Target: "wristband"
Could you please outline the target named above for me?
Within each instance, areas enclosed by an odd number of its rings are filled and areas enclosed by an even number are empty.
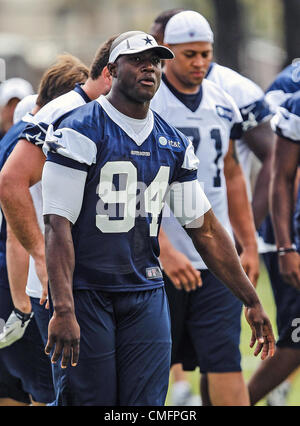
[[[294,252],[296,251],[294,247],[290,247],[284,248],[286,247],[282,247],[278,248],[277,252],[279,256],[283,256],[287,253]]]
[[[22,320],[22,327],[23,327],[25,323],[31,319],[33,317],[34,313],[32,312],[28,314],[24,313],[16,308],[14,308],[14,312],[17,317],[21,322]]]

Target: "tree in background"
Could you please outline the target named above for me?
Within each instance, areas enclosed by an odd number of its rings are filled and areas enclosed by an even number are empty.
[[[215,15],[215,31],[216,35],[215,40],[215,52],[217,59],[222,65],[230,67],[237,71],[240,71],[240,60],[239,53],[243,47],[244,37],[242,22],[242,6],[240,0],[213,0]]]
[[[282,0],[284,13],[283,20],[284,18],[284,30],[285,44],[286,52],[287,56],[285,65],[289,64],[294,59],[300,57],[300,0]]]

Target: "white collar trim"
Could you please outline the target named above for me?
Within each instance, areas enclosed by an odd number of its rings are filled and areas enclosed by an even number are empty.
[[[101,95],[96,101],[101,105],[107,114],[126,134],[139,146],[141,146],[151,133],[153,129],[154,123],[154,119],[153,112],[149,109],[148,116],[147,114],[148,119],[143,130],[137,134],[124,118],[124,114],[120,112],[107,100],[105,96]]]

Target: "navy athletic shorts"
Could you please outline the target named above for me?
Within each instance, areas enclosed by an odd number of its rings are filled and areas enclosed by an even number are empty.
[[[50,316],[49,310],[46,309],[44,304],[43,306],[39,304],[40,299],[35,297],[30,297],[33,313],[34,311],[34,317],[40,333],[41,335],[44,346],[46,346],[46,345],[48,338],[48,327]]]
[[[48,403],[53,401],[55,396],[54,391],[50,359],[44,354],[44,345],[34,317],[33,316],[22,338],[11,345],[0,350],[0,362],[6,371],[1,376],[1,368],[0,371],[0,397],[8,397],[23,402],[27,402],[30,394],[35,402]],[[13,305],[9,289],[0,285],[0,317],[6,322],[13,309]],[[4,394],[9,389],[9,395]],[[24,399],[20,399],[23,394]]]
[[[278,257],[277,253],[265,253],[263,257],[268,273],[272,288],[276,306],[276,319],[278,334],[277,347],[288,347],[296,349],[300,349],[300,291],[283,281],[282,277],[279,272]]]
[[[65,369],[59,369],[59,375],[54,374],[57,391],[56,405],[77,405],[84,406],[88,405],[127,406],[155,406],[164,405],[166,395],[168,387],[171,351],[171,337],[169,312],[167,298],[163,287],[147,291],[117,293],[86,290],[74,290],[75,311],[81,334],[79,362],[76,367],[69,366]]]
[[[206,270],[201,270],[203,286],[192,292],[186,292],[182,290],[177,290],[167,276],[164,273],[164,278],[170,307],[172,338],[172,364],[182,363],[184,370],[191,371],[199,366],[201,373],[210,373],[237,372],[241,371],[241,357],[239,347],[240,341],[242,304],[213,274]]]
[[[0,356],[0,398],[9,398],[22,403],[29,404],[31,403],[30,397],[27,392],[24,391],[21,380],[11,375],[1,360]]]

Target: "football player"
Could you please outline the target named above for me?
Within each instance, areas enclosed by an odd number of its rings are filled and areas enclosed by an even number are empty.
[[[24,98],[29,95],[33,94],[33,88],[29,82],[21,78],[10,78],[0,83],[0,140],[5,134],[13,124],[13,118],[15,109],[19,102]]]
[[[295,194],[297,190],[299,179],[298,169],[299,161],[299,154],[298,150],[300,137],[300,110],[299,93],[300,95],[299,64],[296,62],[285,69],[278,77],[267,92],[266,97],[273,102],[273,110],[277,111],[272,121],[273,127],[276,134],[276,145],[271,196],[272,200],[272,223],[269,216],[259,231],[264,239],[266,249],[263,255],[270,279],[276,304],[277,312],[276,316],[278,332],[274,362],[261,364],[249,381],[249,389],[253,405],[274,389],[267,399],[268,404],[284,405],[290,386],[291,377],[287,380],[289,373],[293,372],[299,364],[299,339],[293,337],[296,333],[296,319],[299,315],[300,303],[298,261],[299,256],[297,243],[299,224],[299,194],[295,205]],[[273,403],[274,393],[279,395],[280,401]],[[286,99],[280,106],[276,104]],[[282,383],[277,389],[273,388]],[[294,213],[294,225],[292,219]],[[294,90],[298,87],[298,91]]]
[[[256,284],[259,267],[254,225],[244,178],[234,152],[234,140],[239,138],[242,118],[233,99],[220,87],[204,78],[207,74],[212,58],[213,34],[207,21],[199,13],[192,11],[184,11],[175,15],[168,21],[164,34],[164,43],[174,51],[175,59],[165,64],[162,84],[151,104],[152,108],[192,139],[196,154],[200,161],[198,173],[198,180],[203,183],[205,192],[211,203],[214,213],[233,239],[232,225],[242,249],[241,261],[251,281]],[[202,287],[190,294],[178,294],[171,283],[167,285],[174,328],[182,330],[181,335],[174,331],[173,342],[173,362],[183,362],[184,368],[192,369],[199,365],[202,374],[207,375],[210,392],[210,400],[213,405],[249,405],[248,392],[241,372],[239,347],[241,304],[211,273],[194,248],[191,241],[174,218],[166,219],[161,223],[171,244],[169,248],[165,235],[161,234],[161,259],[165,272],[169,275],[173,264],[179,265],[178,252],[183,253],[191,262],[194,268],[201,271]],[[177,297],[187,297],[184,318],[178,319],[178,314],[172,308]],[[175,282],[174,285],[179,289],[181,283]],[[186,281],[190,281],[186,271]],[[188,289],[187,283],[183,288]]]
[[[264,99],[264,93],[255,83],[236,72],[215,62],[211,62],[209,66],[205,77],[215,83],[231,95],[239,109],[243,120],[240,124],[240,133],[243,136],[237,141],[236,146],[237,156],[239,160],[246,178],[249,199],[252,201],[254,221],[257,227],[262,222],[268,210],[268,188],[270,172],[273,136],[269,123],[271,113]],[[181,262],[176,262],[170,267],[168,271],[174,282],[174,277],[178,282],[186,280],[186,272],[182,272],[189,270],[189,274],[195,277],[197,271],[185,256],[183,260],[181,255]],[[163,41],[165,29],[171,17],[183,11],[176,9],[162,12],[155,20],[150,31],[158,40]],[[261,169],[258,175],[253,195],[251,194],[250,175],[252,160],[251,153],[254,153],[262,163]],[[184,389],[186,404],[189,404],[189,391],[187,391],[189,385],[181,369],[177,364],[173,370],[175,379],[178,383],[178,387]],[[207,381],[205,375],[201,376],[201,392],[204,399],[204,403],[210,403],[207,390]],[[176,311],[182,304],[177,299],[176,306]],[[174,390],[180,395],[176,390],[177,385]],[[177,294],[176,299],[180,298]]]
[[[149,109],[150,102],[159,86],[161,75],[160,59],[170,59],[174,56],[170,50],[157,44],[151,35],[140,32],[130,32],[121,35],[112,43],[108,67],[113,79],[111,93],[69,113],[54,123],[54,133],[49,126],[45,147],[48,154],[43,173],[43,194],[45,222],[46,253],[53,313],[49,327],[49,337],[46,352],[52,351],[52,362],[60,362],[62,369],[58,384],[57,403],[68,405],[164,405],[168,385],[171,343],[168,309],[159,262],[158,236],[163,205],[170,184],[169,203],[174,214],[188,233],[207,265],[246,305],[246,315],[252,329],[251,347],[258,340],[255,355],[262,351],[262,358],[272,355],[274,341],[269,320],[263,311],[253,286],[242,268],[230,237],[214,215],[197,179],[198,161],[190,141],[182,134]]]
[[[54,393],[50,359],[45,356],[43,348],[47,335],[49,313],[38,303],[43,296],[41,285],[33,287],[36,279],[33,275],[34,269],[28,272],[29,262],[28,255],[24,248],[20,245],[7,225],[4,217],[2,216],[0,237],[0,263],[1,267],[0,282],[0,316],[6,323],[0,339],[0,349],[1,369],[5,371],[0,374],[0,403],[13,406],[16,402],[31,403],[30,397],[36,403],[51,403],[54,399]],[[0,169],[1,169],[17,143],[20,134],[41,107],[54,97],[72,89],[77,82],[84,82],[88,76],[88,68],[76,58],[70,55],[62,55],[44,74],[41,80],[38,96],[30,98],[26,103],[29,113],[13,126],[9,130],[2,140],[0,152]],[[24,294],[27,281],[27,289],[32,297],[29,303],[29,310],[24,312],[24,307],[19,305],[18,294],[15,298],[15,286],[19,286]],[[5,249],[6,239],[8,244],[7,253]],[[11,267],[6,269],[6,262]],[[31,311],[32,303],[34,315]],[[10,285],[12,285],[12,290],[10,293]]]
[[[48,102],[34,117],[34,121],[27,124],[20,136],[20,140],[10,155],[1,172],[0,179],[0,194],[1,204],[7,220],[13,232],[32,257],[38,277],[45,291],[48,285],[48,280],[45,262],[44,238],[39,225],[29,188],[40,181],[45,158],[41,148],[46,136],[48,125],[63,114],[98,97],[102,93],[106,93],[110,90],[111,79],[106,67],[108,59],[110,45],[115,37],[112,37],[102,44],[96,53],[89,71],[89,77],[84,84],[77,84],[74,89],[67,93],[61,92],[58,97],[50,102],[49,98],[52,94],[46,94]],[[20,299],[24,293],[21,287]],[[24,217],[23,211],[26,211],[26,217]]]

